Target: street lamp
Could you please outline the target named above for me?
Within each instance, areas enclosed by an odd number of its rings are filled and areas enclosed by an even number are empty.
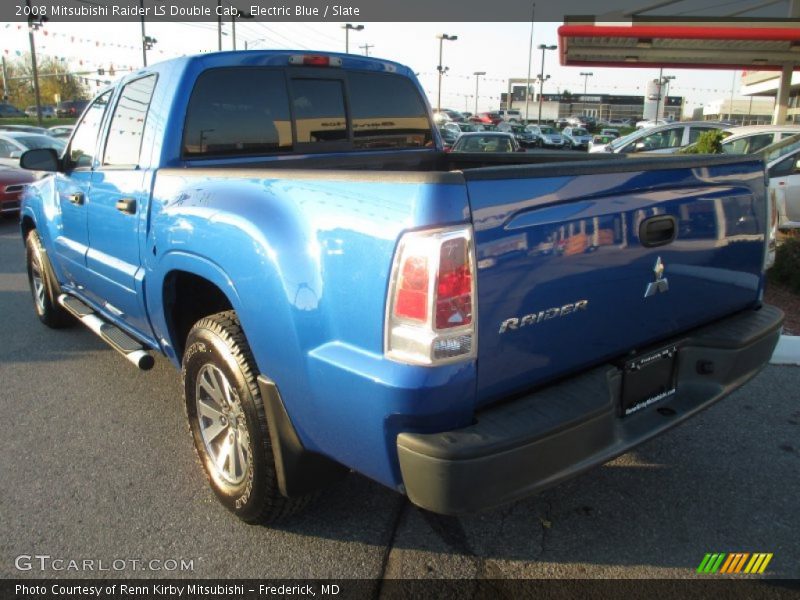
[[[231,16],[232,32],[232,42],[233,50],[237,50],[236,35],[236,19],[252,19],[255,17],[251,13],[242,11],[236,9],[235,13]]]
[[[477,116],[478,110],[479,88],[479,76],[485,76],[487,72],[474,72],[476,79],[475,105],[475,113]]]
[[[345,24],[341,28],[345,29],[346,35],[346,53],[349,53],[349,30],[359,31],[363,31],[364,27],[363,25],[354,25],[350,23]]]
[[[670,82],[676,78],[675,76],[666,76],[664,77],[664,81],[666,84],[666,92],[664,95],[664,111],[666,114],[666,105],[668,98],[668,94],[669,90]]]
[[[554,45],[549,45],[541,44],[536,47],[543,52],[542,53],[541,72],[539,76],[540,80],[539,101],[538,116],[537,123],[541,123],[542,103],[542,93],[544,80],[550,76],[544,77],[545,52],[548,50],[556,50],[558,46]]]
[[[588,81],[588,77],[593,76],[593,72],[580,72],[580,76],[584,77],[584,91],[582,111],[585,116],[586,110],[586,98]]]
[[[443,41],[456,41],[459,36],[444,34],[445,33],[436,35],[436,37],[439,41],[439,63],[437,67],[438,73],[438,83],[437,106],[437,111],[441,111],[441,92],[442,78],[445,68],[442,64],[443,60]]]

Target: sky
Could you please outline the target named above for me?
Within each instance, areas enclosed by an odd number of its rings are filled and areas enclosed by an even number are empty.
[[[499,108],[500,93],[506,91],[508,78],[527,77],[531,23],[364,23],[364,31],[350,32],[350,52],[364,53],[363,45],[370,44],[369,55],[405,63],[416,72],[432,104],[436,104],[439,41],[436,34],[458,35],[458,40],[444,42],[443,64],[450,68],[442,83],[442,106],[474,112],[475,71],[486,71],[480,82],[479,111]],[[35,34],[38,54],[58,57],[68,62],[73,70],[87,73],[86,77],[97,78],[96,69],[114,66],[118,74],[141,67],[140,23],[77,23],[49,22]],[[237,48],[242,49],[246,40],[250,47],[344,52],[345,34],[340,23],[322,22],[270,23],[238,20],[236,27]],[[159,40],[147,58],[152,63],[177,56],[217,50],[217,22],[194,23],[146,23],[147,34]],[[741,72],[709,70],[670,69],[665,75],[675,75],[668,94],[685,96],[687,112],[711,101],[730,97],[732,85],[737,98]],[[588,93],[630,94],[643,95],[647,82],[658,77],[657,69],[592,68],[593,75],[587,82]],[[584,79],[578,74],[587,68],[559,66],[557,50],[545,55],[545,74],[551,75],[544,87],[544,93],[555,93],[567,89],[573,93],[583,93]],[[12,59],[29,50],[27,27],[18,23],[0,23],[0,53]],[[540,71],[541,53],[535,46],[558,44],[557,29],[560,23],[540,22],[534,24],[532,79]],[[223,50],[233,49],[230,21],[223,25]],[[98,79],[113,79],[106,75]]]

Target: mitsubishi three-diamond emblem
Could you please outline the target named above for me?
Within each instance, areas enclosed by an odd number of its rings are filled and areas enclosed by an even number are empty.
[[[664,275],[665,267],[659,255],[653,269],[655,280],[649,283],[646,289],[644,296],[646,298],[661,292],[667,292],[669,289],[668,280]]]

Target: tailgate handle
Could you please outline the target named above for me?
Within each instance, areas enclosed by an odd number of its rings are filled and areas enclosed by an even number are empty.
[[[677,232],[677,223],[674,217],[667,215],[660,215],[646,219],[642,222],[639,228],[639,235],[640,241],[644,247],[650,248],[665,245],[670,243],[676,238]]]

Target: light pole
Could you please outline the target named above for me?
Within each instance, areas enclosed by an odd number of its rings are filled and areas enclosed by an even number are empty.
[[[245,40],[245,50],[249,50],[249,45],[257,44],[257,43],[269,41],[267,38],[257,38],[259,39],[251,40]]]
[[[354,25],[350,23],[347,23],[341,27],[345,30],[346,36],[346,53],[349,53],[349,31],[352,30],[357,31],[361,31],[364,29],[364,25]]]
[[[549,45],[541,44],[536,47],[542,51],[541,72],[539,76],[540,81],[539,100],[538,115],[537,124],[541,123],[542,103],[542,93],[544,80],[550,76],[545,77],[544,73],[545,55],[546,50],[553,50],[557,49],[557,45]]]
[[[533,40],[535,16],[535,1],[532,5],[532,11],[530,35],[529,46],[529,55],[525,95],[525,120],[527,125],[529,119],[529,107],[531,67],[532,63]]]
[[[487,72],[474,72],[476,79],[475,105],[475,113],[477,116],[478,110],[479,88],[479,76],[485,76]]]
[[[442,78],[445,68],[442,63],[443,61],[443,43],[445,40],[450,41],[456,41],[459,36],[445,34],[443,33],[436,36],[439,41],[439,63],[437,67],[438,73],[438,83],[437,106],[437,111],[441,111],[441,94]]]
[[[236,8],[236,12],[231,16],[232,32],[232,44],[234,52],[237,48],[236,35],[236,19],[252,19],[255,17],[250,13],[241,11]]]
[[[37,61],[35,49],[34,33],[38,28],[42,26],[44,17],[40,17],[38,22],[31,12],[31,15],[28,19],[28,27],[32,66],[32,70],[36,105],[37,118],[37,122],[40,127],[42,126],[42,116]],[[31,6],[31,0],[26,0],[26,5],[30,10]]]
[[[664,79],[664,83],[666,83],[666,91],[664,95],[664,104],[663,106],[664,112],[666,115],[666,105],[668,98],[668,94],[669,90],[670,82],[676,78],[675,76],[665,76]]]
[[[593,76],[593,72],[580,72],[580,76],[584,77],[584,91],[582,111],[585,117],[586,109],[586,98],[588,82],[588,77]]]
[[[218,41],[218,51],[222,51],[222,17],[221,4],[221,0],[217,0],[217,7]]]

